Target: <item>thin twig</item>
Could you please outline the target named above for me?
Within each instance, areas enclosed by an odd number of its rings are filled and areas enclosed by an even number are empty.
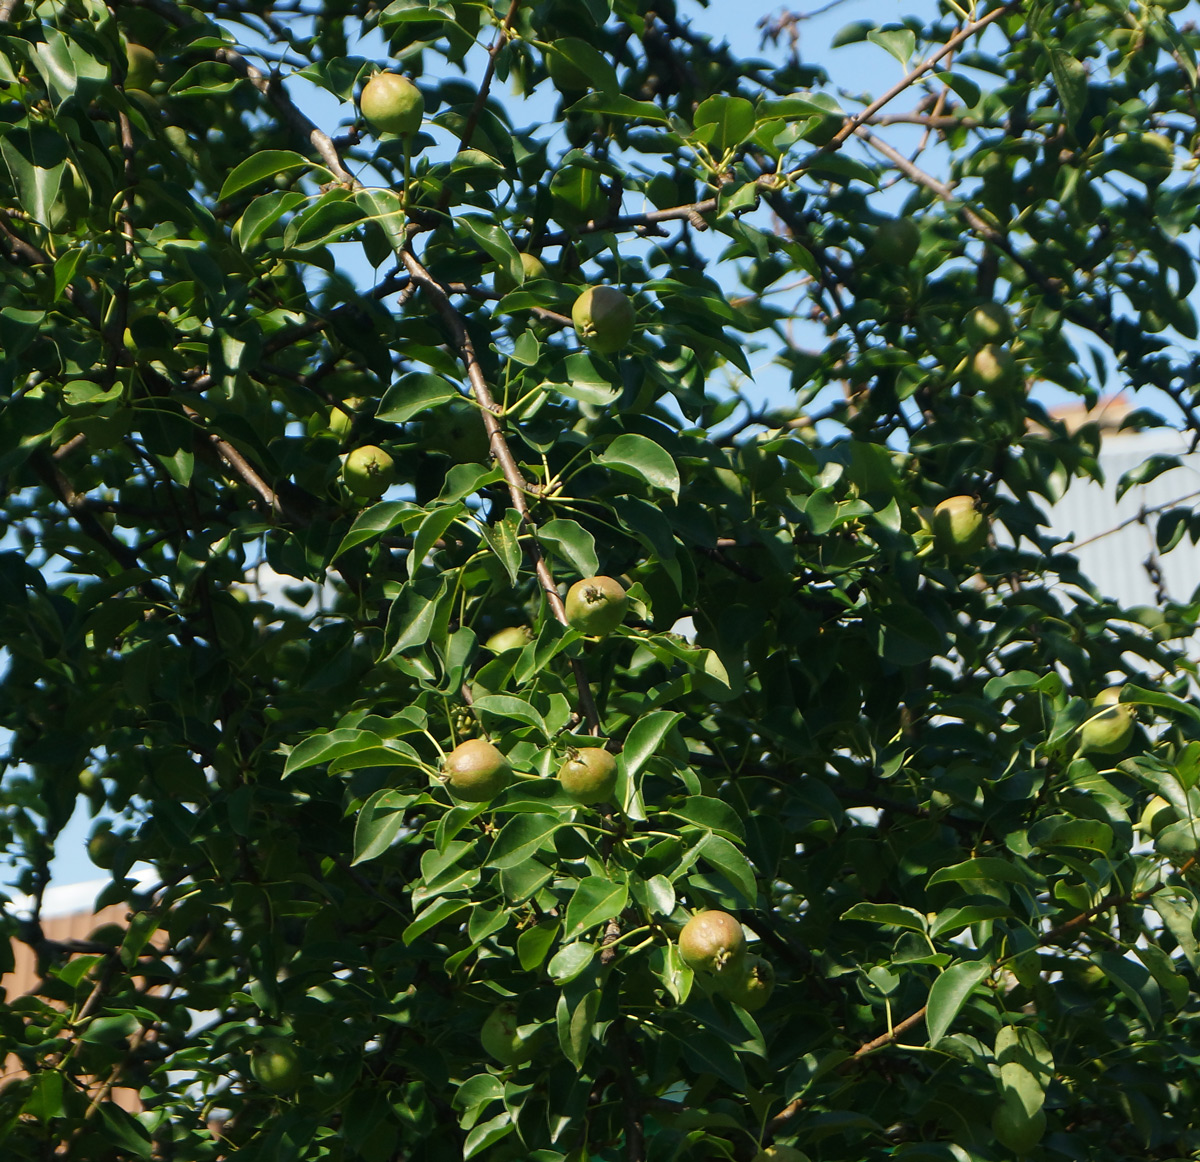
[[[1010,2],[992,11],[982,18],[966,26],[937,51],[916,67],[890,89],[870,104],[861,112],[850,117],[824,148],[831,151],[840,147],[850,135],[856,132],[862,123],[902,93],[946,56],[953,53],[958,46],[996,20],[1020,8],[1021,0],[1010,0]]]
[[[204,430],[204,436],[213,446],[221,457],[246,484],[253,489],[268,506],[276,519],[281,519],[284,515],[284,508],[279,497],[243,455],[227,441],[204,427],[203,417],[196,411],[186,405],[181,405],[184,413]]]
[[[511,32],[512,23],[521,4],[521,0],[511,0],[510,8],[497,32],[497,36],[488,51],[488,61],[480,88],[464,126],[459,143],[459,151],[469,148],[470,142],[482,111],[487,102],[499,52],[506,45]],[[444,201],[448,196],[450,191],[448,186],[442,197]]]
[[[400,256],[415,283],[427,293],[450,330],[467,372],[475,399],[481,411],[491,450],[505,478],[513,506],[524,524],[536,533],[536,527],[530,515],[528,501],[530,488],[512,454],[497,414],[499,410],[485,378],[464,320],[450,301],[447,292],[409,250],[404,250]],[[565,608],[551,571],[535,535],[528,542],[530,555],[542,588],[556,619],[563,625],[568,624]],[[582,712],[592,735],[600,735],[599,715],[582,662],[578,659],[571,659]]]

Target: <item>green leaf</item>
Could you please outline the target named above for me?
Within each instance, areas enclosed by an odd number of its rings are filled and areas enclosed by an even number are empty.
[[[1065,846],[1083,848],[1105,853],[1111,849],[1114,836],[1112,827],[1102,821],[1090,819],[1075,819],[1060,815],[1043,818],[1029,830],[1029,842],[1035,847],[1041,848]]]
[[[244,253],[253,250],[279,220],[309,200],[308,195],[297,191],[285,190],[275,190],[255,198],[250,204],[234,226],[232,234],[233,239]]]
[[[352,865],[367,862],[376,858],[389,848],[405,827],[405,811],[418,796],[385,788],[371,796],[360,810],[355,827]]]
[[[935,1046],[948,1031],[972,992],[991,973],[991,964],[985,961],[966,961],[951,965],[940,974],[931,987],[927,1004],[926,1021],[930,1047]]]
[[[1091,953],[1091,958],[1123,995],[1132,1002],[1149,1028],[1156,1028],[1161,1018],[1161,997],[1159,988],[1154,978],[1144,966],[1118,952],[1109,950],[1100,950]]]
[[[463,1156],[464,1162],[474,1157],[509,1135],[515,1128],[510,1114],[506,1111],[483,1123],[478,1124],[467,1134],[463,1148]]]
[[[606,407],[615,402],[621,395],[621,388],[611,381],[607,373],[600,368],[585,351],[571,354],[565,361],[565,369],[567,377],[565,381],[544,381],[539,385],[542,390],[555,392],[598,407]]]
[[[697,108],[693,116],[693,122],[697,130],[711,127],[707,133],[697,133],[697,138],[707,143],[713,156],[719,159],[722,154],[746,140],[753,131],[756,119],[753,105],[745,98],[717,95],[705,99]]]
[[[651,439],[629,432],[619,436],[595,458],[599,463],[642,478],[647,484],[679,498],[679,471],[668,453]]]
[[[682,803],[668,808],[665,813],[684,819],[722,835],[733,842],[743,842],[745,837],[743,824],[737,812],[727,804],[720,800],[702,796],[691,796]]]
[[[21,1108],[21,1112],[43,1123],[49,1123],[52,1119],[61,1117],[63,1112],[63,1075],[56,1070],[44,1070],[36,1075],[31,1091]]]
[[[518,960],[523,970],[529,972],[540,967],[557,938],[560,928],[558,921],[543,921],[523,931],[517,941]]]
[[[875,28],[866,34],[867,40],[883,48],[899,61],[901,65],[906,65],[912,58],[916,45],[916,38],[911,29],[902,27],[898,28]]]
[[[419,589],[415,581],[405,585],[389,610],[387,626],[385,632],[385,652],[381,660],[385,660],[425,644],[433,631],[438,619],[440,604],[448,589],[448,579],[443,576],[432,596],[428,597]]]
[[[427,511],[414,538],[413,547],[407,557],[406,566],[409,577],[414,577],[427,556],[433,549],[435,545],[466,511],[461,502],[440,507],[435,507]]]
[[[537,813],[518,815],[507,823],[496,838],[488,858],[488,865],[500,869],[516,866],[533,857],[551,842],[555,833],[564,825],[557,816]]]
[[[618,884],[597,876],[589,876],[580,882],[571,897],[567,907],[564,939],[573,940],[592,928],[620,914],[628,902],[628,890],[625,884]]]
[[[404,930],[403,939],[404,945],[410,945],[426,931],[447,919],[470,907],[471,901],[464,899],[439,899],[429,905]]]
[[[602,996],[601,989],[587,991],[572,1010],[564,993],[558,1000],[557,1027],[559,1044],[564,1054],[577,1069],[582,1069],[591,1037],[593,1027]]]
[[[84,252],[82,248],[74,248],[61,256],[54,262],[54,288],[53,293],[54,301],[58,302],[62,298],[67,287],[72,283],[81,262],[84,257]]]
[[[159,926],[159,918],[156,912],[137,911],[130,919],[119,950],[119,960],[128,969],[135,965],[146,945]]]
[[[944,83],[961,99],[965,106],[971,108],[979,104],[982,94],[978,85],[971,79],[961,74],[948,71],[939,71],[935,74],[938,80]]]
[[[842,914],[841,920],[856,920],[925,932],[928,926],[926,918],[914,909],[905,906],[892,904],[876,904],[868,902],[859,902]]]
[[[1087,95],[1088,75],[1085,65],[1071,53],[1054,44],[1044,45],[1049,55],[1051,72],[1063,106],[1068,125],[1074,125],[1082,114]]]
[[[575,521],[568,518],[554,518],[537,528],[537,538],[564,560],[584,578],[598,575],[599,565],[594,536]]]
[[[1041,881],[1026,865],[995,857],[976,857],[938,870],[927,881],[927,888],[945,882],[969,883],[979,880],[989,880],[1019,884]]]
[[[461,392],[454,384],[438,375],[421,372],[410,372],[401,376],[388,388],[381,401],[376,414],[379,420],[394,423],[403,423],[419,413],[442,403],[461,398]]]
[[[622,756],[629,779],[633,780],[645,765],[662,747],[670,732],[683,717],[682,712],[668,711],[654,711],[638,720],[630,730],[622,748]]]
[[[933,939],[950,935],[978,922],[1010,916],[1014,913],[1009,907],[999,903],[993,904],[974,904],[948,910],[939,914],[930,926],[930,935]]]
[[[595,944],[576,942],[563,946],[551,960],[547,970],[552,981],[560,987],[569,983],[580,975],[590,964],[596,949]]]
[[[659,107],[648,101],[638,101],[625,96],[602,93],[593,93],[583,98],[572,106],[572,112],[588,112],[665,124],[669,121],[667,116]]]
[[[503,519],[494,524],[479,526],[485,540],[504,567],[511,585],[515,587],[518,583],[523,553],[519,541],[523,521],[519,513],[513,509],[508,509]]]
[[[681,1043],[684,1056],[692,1068],[702,1073],[711,1073],[733,1089],[734,1094],[744,1094],[748,1085],[743,1065],[727,1040],[716,1033],[701,1027],[691,1028]]]
[[[576,71],[587,78],[589,88],[611,97],[619,96],[620,86],[616,72],[609,60],[588,42],[575,37],[556,37],[547,50],[547,56],[553,55],[562,58]]]
[[[225,180],[218,195],[218,201],[225,201],[235,194],[273,178],[280,174],[310,168],[312,163],[302,155],[292,150],[267,149],[256,152],[236,166]]]
[[[114,1102],[106,1101],[99,1106],[99,1111],[103,1136],[120,1147],[123,1152],[144,1159],[151,1159],[154,1155],[154,1146],[146,1129],[138,1120]]]
[[[282,777],[286,778],[297,771],[315,765],[329,762],[342,755],[369,746],[381,746],[383,739],[371,732],[343,728],[327,732],[311,735],[293,748],[285,764]]]
[[[473,1110],[502,1099],[504,1091],[503,1082],[493,1074],[483,1073],[469,1078],[460,1085],[451,1101],[453,1108],[461,1110]]]
[[[476,714],[484,717],[493,716],[497,719],[523,722],[539,731],[542,736],[548,738],[551,733],[544,719],[528,702],[510,695],[484,695],[475,699],[473,706]]]
[[[372,541],[399,525],[407,518],[420,511],[409,501],[382,501],[371,506],[359,513],[350,529],[342,540],[334,554],[332,560],[336,560],[345,552],[358,545]]]
[[[746,856],[728,840],[710,833],[699,847],[700,857],[723,874],[742,897],[746,907],[754,907],[757,901],[757,880],[752,866]]]
[[[488,219],[467,214],[454,217],[455,230],[461,235],[474,241],[486,251],[490,257],[509,269],[514,280],[520,282],[523,278],[520,256],[507,232]]]

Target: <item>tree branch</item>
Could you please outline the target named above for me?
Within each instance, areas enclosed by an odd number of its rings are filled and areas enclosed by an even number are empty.
[[[997,8],[982,18],[966,26],[935,53],[913,69],[890,89],[870,104],[861,112],[850,117],[824,148],[828,151],[836,150],[869,118],[907,89],[946,56],[953,53],[957,47],[995,21],[1019,8],[1022,0],[1010,0],[1010,2]]]
[[[414,282],[428,294],[450,331],[467,371],[472,390],[482,415],[491,450],[505,478],[512,503],[522,521],[534,534],[529,543],[529,550],[536,574],[556,619],[563,625],[568,624],[567,616],[552,573],[536,537],[536,526],[530,515],[528,503],[529,486],[513,457],[497,414],[499,410],[485,378],[464,320],[450,301],[446,291],[407,248],[400,255]],[[600,735],[599,716],[582,661],[571,659],[582,712],[592,735]]]

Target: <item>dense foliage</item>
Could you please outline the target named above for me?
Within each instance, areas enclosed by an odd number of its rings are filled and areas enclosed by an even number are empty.
[[[1193,1158],[1200,1145],[1197,835],[1200,716],[1185,648],[1194,607],[1118,609],[1046,530],[1046,510],[1076,478],[1099,477],[1097,428],[1069,429],[1042,406],[1050,388],[1091,403],[1105,384],[1132,393],[1131,427],[1200,429],[1196,408],[1196,31],[1178,2],[945,0],[937,20],[847,27],[839,41],[873,65],[851,93],[797,53],[806,25],[777,13],[757,61],[699,35],[675,0],[393,0],[391,4],[0,0],[0,411],[3,839],[34,912],[4,908],[6,931],[38,953],[40,987],[0,1008],[0,1136],[5,1159],[675,1161],[806,1156],[813,1161]],[[76,809],[100,818],[90,849],[130,921],[77,946],[46,939],[39,912],[56,839]],[[372,132],[354,101],[383,65],[417,82],[371,101],[400,133]],[[1155,516],[1163,552],[1200,527],[1183,507]]]

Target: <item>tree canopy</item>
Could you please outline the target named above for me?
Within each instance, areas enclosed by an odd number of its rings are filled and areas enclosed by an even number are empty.
[[[133,2],[0,0],[0,624],[3,840],[32,913],[4,906],[5,931],[38,954],[39,988],[0,1007],[0,1136],[6,1158],[87,1160],[687,1162],[1186,1158],[1200,1149],[1197,838],[1200,713],[1188,649],[1196,604],[1120,609],[1047,527],[1047,509],[1076,481],[1101,477],[1097,426],[1064,424],[1046,402],[1124,389],[1136,403],[1125,427],[1200,430],[1196,396],[1197,32],[1180,2],[944,0],[935,18],[849,25],[836,42],[876,63],[850,87],[804,56],[804,14],[775,14],[754,60],[703,34],[676,0]],[[130,919],[79,944],[48,940],[39,919],[56,840],[76,810],[98,818],[89,850]],[[1185,505],[1151,515],[1163,553],[1200,528]],[[1122,482],[1148,480],[1174,463],[1158,456]]]

